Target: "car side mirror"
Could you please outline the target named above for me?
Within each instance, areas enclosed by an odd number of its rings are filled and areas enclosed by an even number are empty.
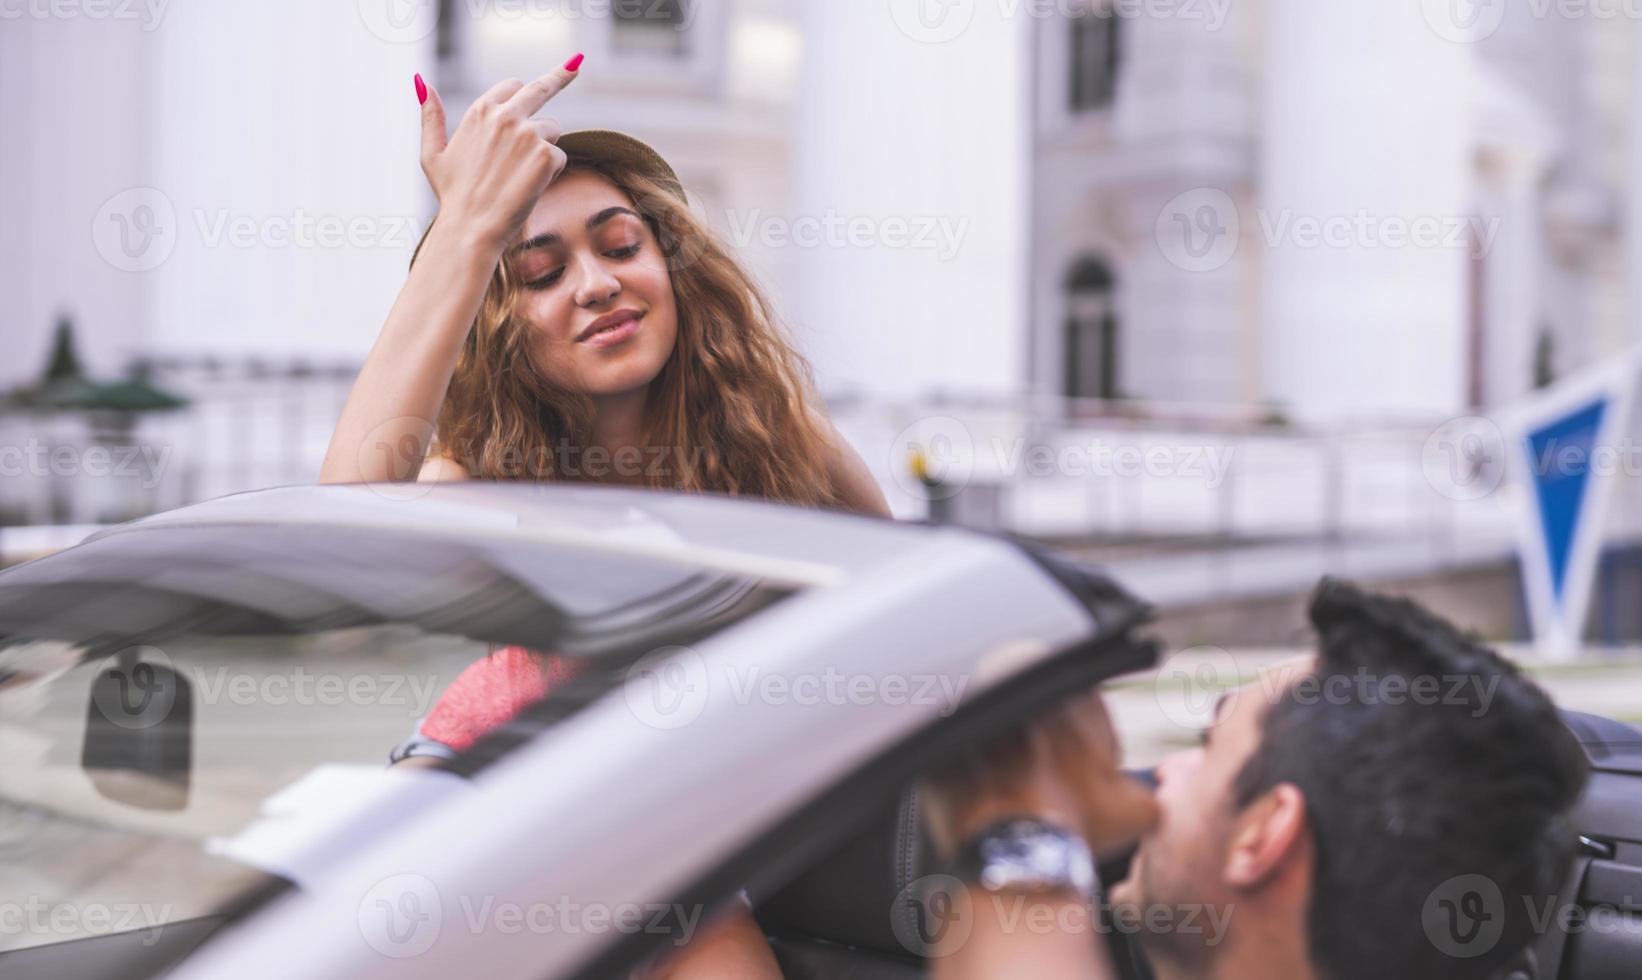
[[[173,668],[164,654],[155,648],[135,646],[120,651],[104,663],[93,683],[87,717],[81,763],[97,792],[106,798],[149,810],[179,810],[187,805],[191,775],[193,712],[191,681]]]

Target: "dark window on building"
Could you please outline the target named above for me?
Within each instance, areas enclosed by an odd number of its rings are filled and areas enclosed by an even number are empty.
[[[687,37],[689,22],[687,3],[694,4],[703,0],[611,0],[614,19],[614,46],[618,53],[683,57],[688,53]]]
[[[1070,20],[1071,42],[1070,110],[1075,113],[1088,112],[1110,107],[1114,100],[1122,53],[1122,19],[1110,10],[1103,10],[1076,16]]]
[[[1089,257],[1081,260],[1073,267],[1065,282],[1067,318],[1065,325],[1065,394],[1072,398],[1114,399],[1121,396],[1118,384],[1118,325],[1115,298],[1116,281],[1109,266],[1099,258]]]

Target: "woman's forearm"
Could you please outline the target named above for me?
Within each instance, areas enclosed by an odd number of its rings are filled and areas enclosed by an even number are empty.
[[[1014,977],[1032,977],[1036,980],[1111,980],[1116,976],[1102,937],[1095,928],[1095,912],[1084,902],[1067,896],[978,894],[959,892],[952,916],[952,924],[964,923],[964,931],[943,941],[929,973],[936,980],[1002,980]]]
[[[501,247],[482,234],[465,234],[460,227],[435,222],[349,395],[324,460],[320,483],[400,481],[416,479],[462,346],[478,312],[488,284],[501,255]]]

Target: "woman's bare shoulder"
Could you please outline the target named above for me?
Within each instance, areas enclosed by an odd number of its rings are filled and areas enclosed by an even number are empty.
[[[818,410],[812,410],[812,415],[829,447],[828,470],[845,504],[850,510],[873,516],[888,517],[892,516],[883,492],[866,463],[826,416]]]
[[[471,476],[468,470],[458,462],[446,456],[432,456],[425,461],[417,477],[417,482],[447,482],[469,480]]]

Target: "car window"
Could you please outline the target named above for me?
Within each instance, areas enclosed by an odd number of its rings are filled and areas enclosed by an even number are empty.
[[[300,825],[310,851],[319,846],[330,810],[344,816],[355,789],[384,773],[389,751],[411,733],[463,669],[505,645],[564,658],[577,665],[573,683],[555,692],[555,714],[536,713],[524,734],[486,746],[490,759],[528,737],[551,737],[552,723],[608,692],[633,664],[657,649],[701,641],[793,593],[797,587],[601,548],[527,546],[501,539],[478,543],[384,531],[247,527],[233,531],[231,548],[221,528],[116,534],[0,576],[0,749],[7,771],[0,797],[0,903],[17,914],[0,923],[0,952],[157,927],[235,909],[291,869],[261,861],[274,830]],[[408,803],[382,819],[401,819],[416,808]]]

